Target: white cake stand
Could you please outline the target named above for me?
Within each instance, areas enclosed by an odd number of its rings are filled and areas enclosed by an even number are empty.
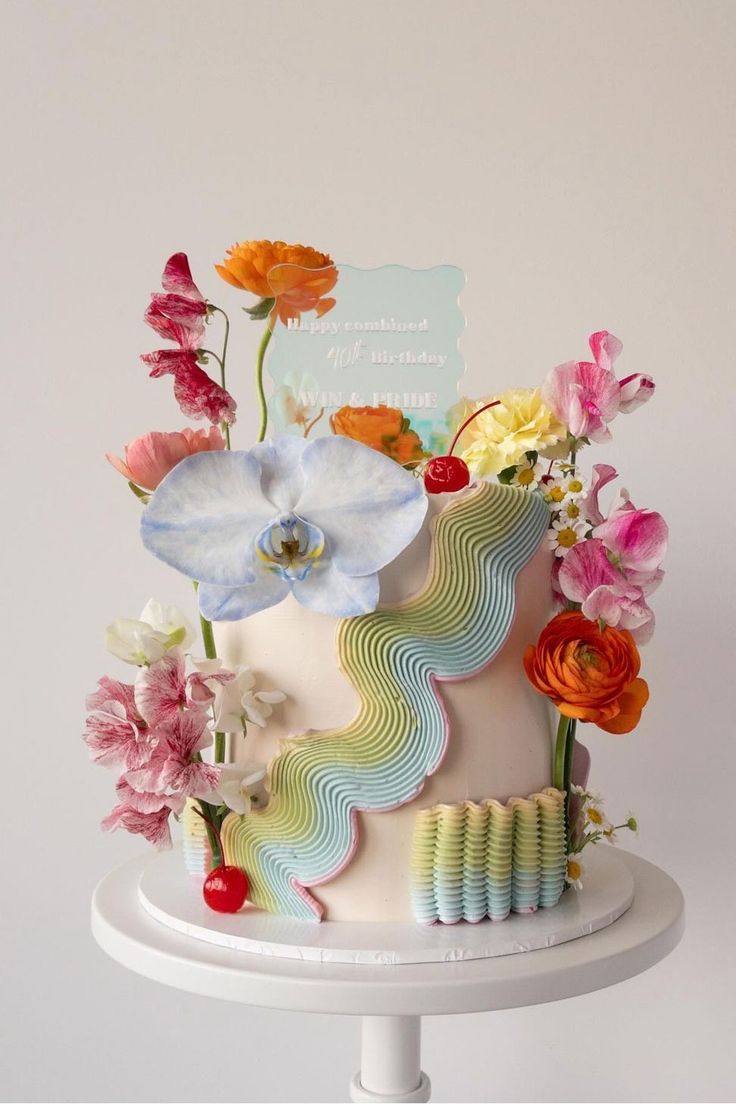
[[[127,968],[165,984],[194,993],[258,1006],[363,1017],[361,1067],[350,1084],[351,1101],[394,1102],[429,1101],[431,1083],[420,1067],[421,1016],[497,1010],[553,1001],[604,988],[644,971],[666,956],[678,943],[684,927],[683,897],[676,883],[659,868],[629,853],[602,848],[592,864],[593,874],[582,894],[568,894],[561,905],[541,916],[511,918],[503,923],[424,928],[412,925],[348,924],[314,925],[253,913],[209,921],[184,880],[180,854],[133,860],[109,874],[96,888],[92,904],[92,931],[101,948]],[[539,925],[551,925],[544,949],[527,950],[540,944]],[[157,877],[145,879],[153,864],[158,864]]]

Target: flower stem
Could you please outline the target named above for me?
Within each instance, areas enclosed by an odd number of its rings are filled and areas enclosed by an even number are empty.
[[[256,387],[259,404],[260,416],[260,422],[258,443],[264,440],[268,423],[268,412],[263,383],[263,371],[265,354],[272,336],[271,326],[267,326],[259,347],[256,370]]]
[[[565,803],[565,811],[568,835],[568,842],[572,834],[572,826],[570,822],[570,808],[572,793],[572,774],[575,744],[575,740],[577,721],[573,719],[569,721],[568,726],[565,750],[563,772],[563,788],[566,794]]]
[[[217,653],[213,630],[212,622],[207,619],[200,612],[200,622],[202,638],[205,651],[205,656],[210,659],[217,658]],[[226,741],[226,734],[223,732],[215,732],[214,739],[214,759],[215,763],[224,763],[225,759]],[[198,585],[195,581],[195,590],[198,590]]]
[[[226,383],[225,366],[228,346],[230,327],[229,317],[223,309],[213,305],[210,308],[213,313],[218,313],[223,316],[225,325],[222,350],[220,358],[215,354],[211,354],[218,362],[220,367],[221,385],[227,391]],[[229,423],[223,422],[221,428],[226,441],[226,446],[229,451],[231,447]]]
[[[212,807],[201,799],[198,799],[201,808],[192,807],[194,812],[204,821],[212,856],[212,861],[213,869],[224,863],[225,859],[221,836],[220,832],[213,818],[205,813],[204,809],[211,810]]]
[[[570,722],[569,719],[561,714],[559,720],[557,731],[554,756],[553,777],[553,784],[555,788],[561,791],[565,789],[564,782],[564,773],[568,728]]]

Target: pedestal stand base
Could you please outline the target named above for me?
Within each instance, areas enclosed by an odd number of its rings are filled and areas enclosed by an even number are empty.
[[[352,1102],[375,1102],[379,1104],[409,1104],[413,1102],[429,1102],[431,1093],[431,1086],[428,1076],[420,1070],[421,1020],[418,1016],[372,1016],[362,1018],[361,1068],[353,1077],[350,1087],[350,1097]]]

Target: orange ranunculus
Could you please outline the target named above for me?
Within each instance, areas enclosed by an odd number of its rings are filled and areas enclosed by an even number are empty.
[[[373,407],[359,407],[343,406],[331,416],[330,421],[333,432],[360,442],[377,451],[381,452],[402,465],[415,465],[428,454],[423,451],[421,438],[412,428],[400,409],[383,406]]]
[[[336,284],[338,272],[329,255],[299,244],[291,245],[278,241],[261,240],[238,243],[232,247],[222,265],[215,266],[217,272],[230,285],[258,296],[263,300],[275,299],[269,322],[272,329],[277,315],[285,325],[289,318],[299,319],[302,311],[314,310],[319,317],[335,306],[335,299],[326,297]]]
[[[594,723],[609,732],[624,733],[635,728],[648,698],[648,688],[645,681],[637,677],[640,667],[639,653],[630,632],[608,626],[601,628],[578,611],[567,611],[557,615],[542,630],[537,645],[528,647],[524,656],[524,666],[528,679],[537,690],[549,697],[564,716]]]

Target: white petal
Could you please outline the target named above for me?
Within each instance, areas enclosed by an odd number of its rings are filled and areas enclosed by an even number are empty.
[[[277,704],[286,700],[286,694],[279,691],[257,691],[255,697],[259,700],[271,704]]]
[[[274,516],[274,508],[261,491],[261,470],[257,458],[246,452],[215,451],[193,455],[180,462],[164,479],[143,511],[141,530],[144,545],[157,557],[195,580],[225,587],[241,586],[253,578],[251,550],[255,536]]]
[[[166,606],[152,598],[146,604],[140,615],[140,620],[148,623],[156,632],[163,633],[168,637],[177,636],[176,644],[186,649],[193,642],[195,635],[185,615],[175,606]]]
[[[305,579],[294,584],[293,589],[294,596],[300,604],[315,611],[334,617],[346,618],[373,611],[377,607],[379,596],[379,582],[377,574],[352,577],[340,573],[333,563],[324,563],[313,569]]]
[[[427,500],[422,483],[393,460],[349,438],[336,436],[321,438],[306,445],[302,457],[305,485],[294,512],[322,529],[328,541],[329,552],[338,570],[345,574],[359,576],[372,575],[394,559],[410,543],[421,527],[427,508]]]
[[[254,582],[242,587],[228,588],[203,583],[199,588],[199,601],[201,613],[210,621],[231,621],[244,619],[252,614],[277,604],[289,594],[289,584],[274,572],[262,571],[257,574]]]
[[[303,438],[287,435],[283,435],[271,440],[260,443],[251,450],[251,454],[258,460],[262,470],[261,485],[264,494],[274,506],[277,513],[290,513],[299,498],[303,488],[304,480],[300,462],[302,454],[307,443]]]

